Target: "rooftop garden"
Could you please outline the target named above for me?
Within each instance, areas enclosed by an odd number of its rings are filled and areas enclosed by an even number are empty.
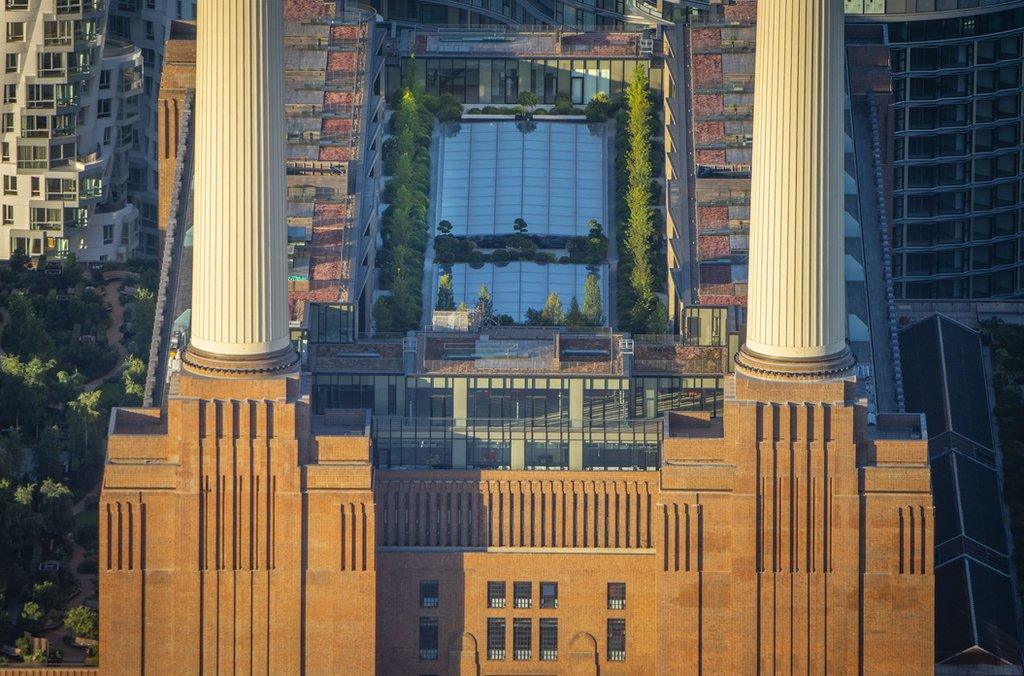
[[[633,79],[626,88],[622,107],[617,116],[616,199],[617,235],[619,247],[618,284],[617,294],[619,327],[635,334],[665,333],[667,325],[667,310],[658,294],[663,288],[667,265],[660,247],[661,235],[656,227],[657,213],[653,208],[661,201],[661,188],[655,177],[661,152],[653,140],[657,135],[658,121],[654,112],[648,74],[641,65],[637,65]]]
[[[466,263],[477,268],[486,263],[502,265],[514,261],[528,261],[544,264],[548,263],[597,265],[606,262],[608,253],[608,239],[603,231],[603,227],[595,218],[588,221],[589,231],[587,236],[570,237],[553,235],[538,235],[529,233],[526,221],[518,217],[512,225],[511,232],[506,235],[461,236],[452,235],[452,224],[445,219],[439,223],[434,241],[435,257],[436,262],[443,265]]]
[[[430,156],[431,134],[434,122],[434,114],[427,104],[429,98],[417,88],[408,88],[399,92],[390,121],[391,135],[384,145],[384,167],[388,178],[381,199],[388,204],[381,221],[382,246],[377,259],[380,270],[378,288],[391,292],[377,301],[373,309],[377,331],[401,332],[419,327],[422,308],[422,280],[425,248],[428,239],[427,212],[429,204]]]

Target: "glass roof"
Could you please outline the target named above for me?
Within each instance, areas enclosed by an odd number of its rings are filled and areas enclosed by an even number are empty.
[[[518,217],[527,221],[529,234],[587,235],[590,218],[607,225],[606,146],[606,127],[567,122],[531,122],[497,121],[461,123],[453,135],[445,135],[442,140],[440,198],[437,220],[450,220],[455,235],[513,234],[513,223]]]

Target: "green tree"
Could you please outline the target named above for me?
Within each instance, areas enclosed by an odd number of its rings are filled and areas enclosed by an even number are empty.
[[[586,113],[588,122],[598,123],[607,121],[611,107],[611,102],[607,93],[601,92],[597,92],[586,106]]]
[[[21,625],[26,631],[33,632],[39,628],[44,618],[44,612],[41,606],[35,601],[28,601],[23,604],[20,615]]]
[[[577,298],[573,296],[570,303],[569,310],[566,312],[564,320],[565,324],[570,327],[576,329],[587,325],[587,320],[580,308]]]
[[[450,311],[455,309],[453,286],[452,276],[449,272],[441,276],[438,284],[437,299],[435,309],[442,311]]]
[[[547,325],[555,326],[562,325],[565,319],[563,307],[560,299],[557,293],[551,292],[547,298],[544,307],[541,311],[540,316]]]
[[[448,220],[441,220],[438,225],[437,229],[439,234],[446,235],[451,234],[453,228],[452,223]]]
[[[77,636],[94,639],[98,637],[98,616],[96,611],[86,606],[80,605],[72,608],[67,611],[64,621],[65,626],[75,633]]]
[[[39,485],[39,511],[44,536],[57,540],[63,540],[74,526],[74,517],[71,511],[73,506],[73,498],[71,490],[63,484],[48,478]]]
[[[136,290],[130,308],[130,324],[131,338],[129,349],[132,354],[145,358],[149,353],[155,314],[156,301],[153,292],[141,287]]]
[[[518,234],[525,234],[528,229],[528,224],[524,219],[520,218],[516,218],[513,225],[514,232]]]
[[[133,355],[128,355],[125,360],[122,376],[123,383],[127,404],[139,405],[142,401],[145,391],[146,367],[145,361]]]
[[[50,397],[52,382],[52,372],[56,364],[53,360],[44,361],[35,356],[24,362],[17,357],[8,355],[0,358],[0,420],[4,426],[24,427],[33,432],[45,418]]]
[[[36,602],[42,610],[43,614],[60,606],[62,602],[62,595],[60,590],[54,582],[47,580],[34,584],[30,594],[32,601]]]
[[[479,289],[475,310],[476,318],[481,324],[490,322],[493,318],[494,314],[493,300],[488,288],[486,285],[481,285]]]
[[[103,416],[100,406],[102,392],[98,389],[91,392],[83,392],[74,400],[67,404],[67,419],[72,439],[71,450],[81,449],[87,454],[91,453],[98,445],[102,438],[102,433],[100,427]],[[70,465],[75,466],[73,457]]]
[[[603,324],[604,319],[602,298],[599,280],[596,274],[588,274],[584,287],[584,291],[582,313],[587,324],[594,326],[599,326]]]
[[[47,358],[55,352],[55,346],[46,329],[44,321],[38,316],[30,299],[22,292],[10,294],[6,305],[9,318],[4,326],[2,340],[5,351],[12,355],[27,359],[34,357]]]
[[[49,478],[62,478],[64,474],[61,455],[64,449],[64,445],[61,433],[58,427],[54,425],[50,425],[43,428],[37,437],[33,451],[35,472],[36,478],[42,480]]]
[[[539,104],[539,98],[533,91],[525,90],[520,92],[517,99],[518,105],[525,109],[531,108]]]

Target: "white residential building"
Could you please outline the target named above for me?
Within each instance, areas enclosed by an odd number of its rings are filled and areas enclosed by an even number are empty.
[[[4,0],[0,14],[4,32],[0,50],[3,60],[0,112],[2,194],[0,198],[0,259],[7,260],[17,250],[32,256],[64,257],[71,253],[83,261],[125,260],[138,244],[138,210],[128,202],[128,156],[140,110],[140,99],[143,89],[143,64],[140,49],[105,36],[106,10],[103,0]]]

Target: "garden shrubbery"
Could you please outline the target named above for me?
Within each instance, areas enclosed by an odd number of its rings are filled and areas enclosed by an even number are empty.
[[[419,327],[422,309],[422,280],[425,249],[429,234],[426,218],[429,202],[430,158],[429,153],[434,114],[424,103],[422,94],[414,89],[405,89],[398,98],[390,123],[393,136],[385,144],[385,167],[389,177],[381,198],[388,204],[381,221],[382,246],[378,258],[380,288],[390,291],[390,295],[377,300],[374,310],[377,330],[385,332],[401,332]],[[436,99],[432,103],[441,112],[451,107]]]
[[[653,109],[647,72],[642,65],[638,65],[633,80],[625,90],[623,110],[618,115],[617,192],[618,239],[620,247],[618,302],[620,327],[635,334],[664,333],[667,323],[667,312],[657,293],[661,286],[659,274],[665,265],[660,261],[660,240],[652,207],[660,197],[660,187],[656,187],[653,138],[657,122]]]

